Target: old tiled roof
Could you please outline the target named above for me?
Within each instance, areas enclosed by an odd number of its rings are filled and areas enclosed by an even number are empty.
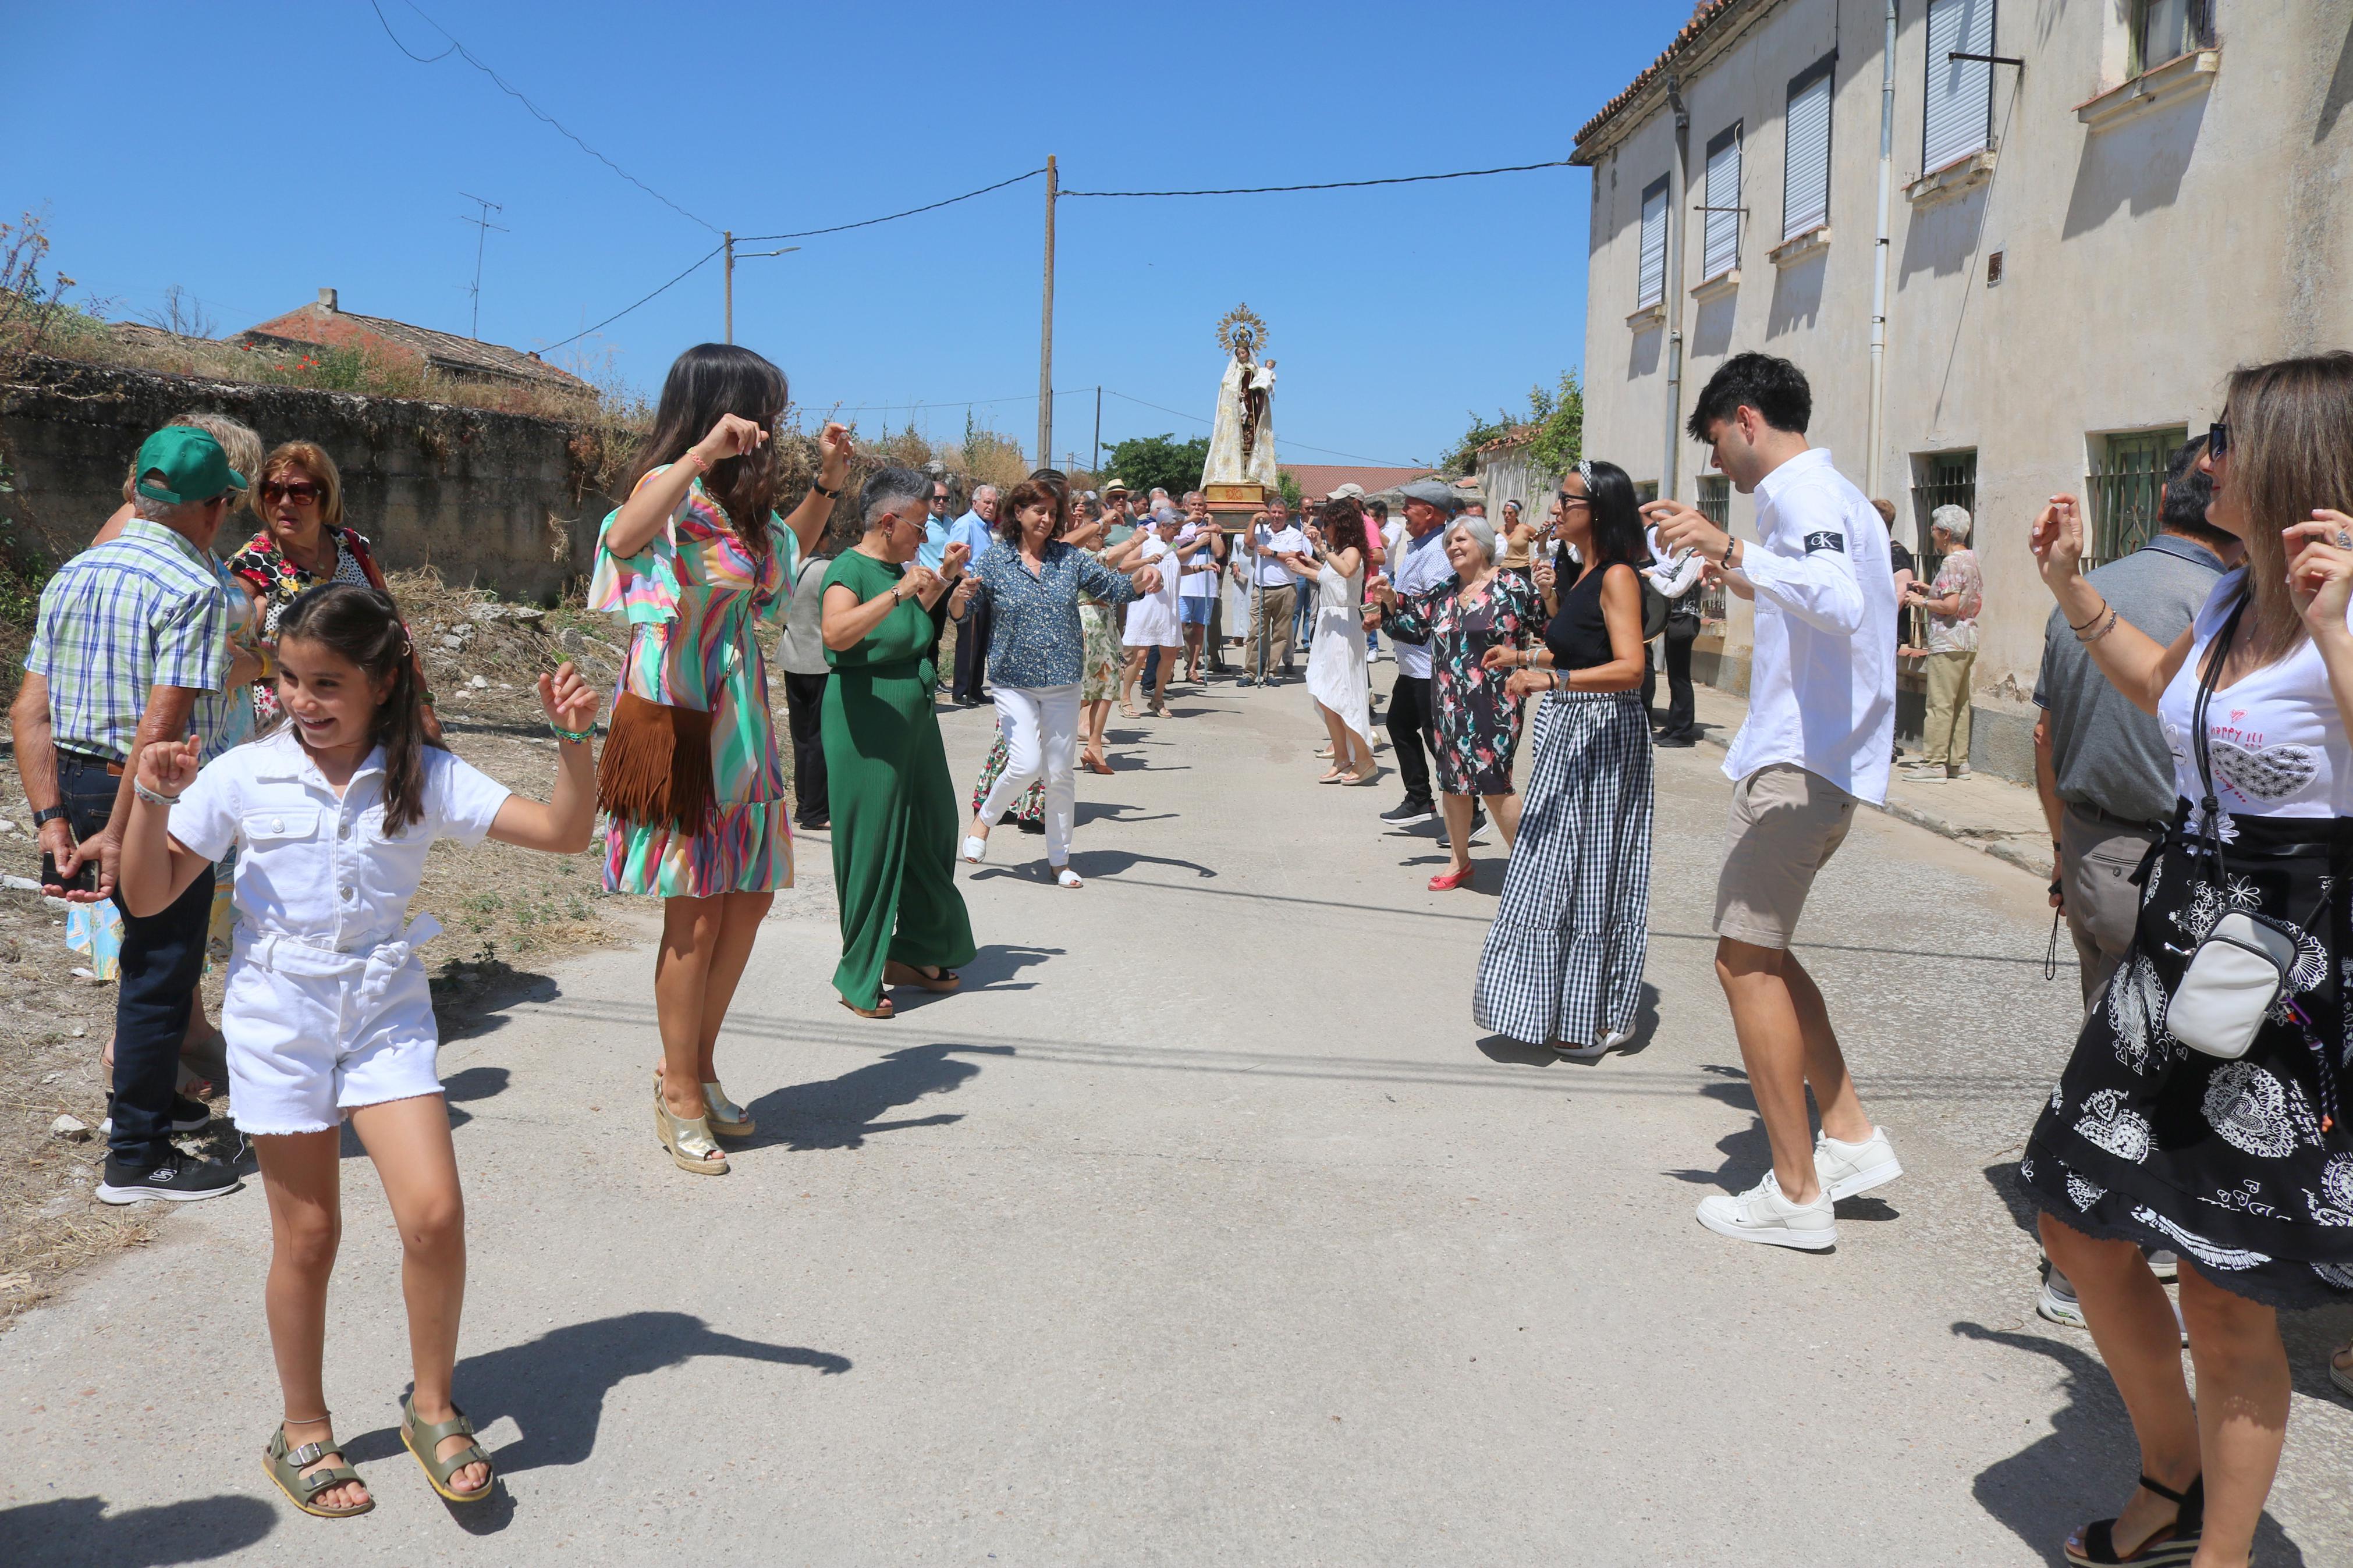
[[[1356,483],[1368,495],[1377,494],[1432,473],[1433,469],[1421,468],[1379,467],[1328,465],[1285,465],[1305,496],[1324,496],[1345,484]]]
[[[369,339],[417,355],[438,373],[470,379],[497,379],[578,390],[586,388],[586,383],[533,354],[393,320],[347,312],[322,302],[307,305],[249,329],[240,336],[243,341],[304,343],[332,347],[354,347]]]
[[[1774,0],[1699,0],[1691,16],[1664,51],[1595,115],[1577,133],[1572,163],[1587,163],[1583,150],[1587,141],[1631,103],[1687,49],[1736,13],[1769,4]]]
[[[1533,440],[1539,427],[1533,424],[1514,424],[1502,434],[1479,447],[1476,450],[1482,454],[1510,447],[1524,445]]]

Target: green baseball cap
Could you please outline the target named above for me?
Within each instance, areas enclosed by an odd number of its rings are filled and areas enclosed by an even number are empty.
[[[229,467],[224,449],[210,433],[193,426],[171,426],[157,431],[143,442],[137,458],[138,493],[153,500],[178,504],[208,501],[227,491],[248,489],[247,479]],[[150,477],[160,472],[161,484]]]

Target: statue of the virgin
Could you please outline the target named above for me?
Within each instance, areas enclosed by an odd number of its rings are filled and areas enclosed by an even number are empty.
[[[1218,339],[1229,354],[1219,391],[1211,440],[1203,477],[1204,484],[1257,483],[1271,494],[1278,489],[1278,466],[1271,427],[1271,394],[1275,379],[1274,361],[1257,362],[1266,339],[1265,323],[1244,305],[1229,312],[1219,324]]]

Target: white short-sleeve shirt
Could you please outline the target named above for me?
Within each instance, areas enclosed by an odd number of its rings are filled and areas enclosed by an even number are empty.
[[[255,934],[279,934],[346,952],[364,951],[399,936],[433,839],[476,845],[487,835],[511,791],[449,752],[431,746],[424,749],[423,819],[387,835],[385,829],[385,757],[381,747],[371,752],[338,798],[290,726],[232,750],[205,766],[170,810],[169,832],[185,848],[216,861],[233,846],[239,849],[232,898],[240,925]]]
[[[2333,817],[2353,816],[2353,740],[2348,740],[2324,660],[2314,642],[2306,637],[2286,658],[2252,671],[2211,698],[2205,720],[2218,805],[2224,816]],[[2245,567],[2222,575],[2193,621],[2192,649],[2160,698],[2158,717],[2174,759],[2176,789],[2195,805],[2205,793],[2195,757],[2195,693],[2211,645],[2245,587]]]

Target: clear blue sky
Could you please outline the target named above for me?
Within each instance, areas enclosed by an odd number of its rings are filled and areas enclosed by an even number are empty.
[[[854,221],[970,190],[1058,157],[1072,190],[1255,185],[1436,172],[1565,158],[1577,126],[1671,39],[1689,0],[1506,4],[897,5],[847,7],[418,2],[477,57],[619,166],[711,225],[753,235]],[[344,309],[466,331],[476,237],[462,191],[503,204],[481,273],[480,335],[523,348],[553,343],[619,309],[692,262],[717,237],[594,160],[456,55],[427,66],[403,57],[365,0],[194,5],[100,3],[8,8],[11,153],[0,169],[0,211],[47,208],[55,264],[124,317],[153,310],[177,282],[231,332],[338,288]],[[1276,432],[1286,460],[1432,459],[1461,431],[1469,407],[1491,411],[1580,361],[1588,174],[1566,169],[1416,186],[1270,196],[1061,204],[1055,377],[1058,452],[1090,453],[1096,384],[1207,416],[1221,365],[1213,324],[1241,300],[1266,318],[1281,373]],[[807,407],[1035,396],[1042,189],[1036,181],[929,216],[805,242],[799,254],[738,264],[736,337],[782,363]],[[629,384],[650,392],[681,347],[722,334],[718,262],[588,342]],[[1106,397],[1103,440],[1205,426]],[[417,55],[439,54],[450,39],[404,0],[378,0],[395,32]],[[975,414],[1030,446],[1035,403],[998,402]],[[961,405],[914,416],[934,436],[962,432]]]

